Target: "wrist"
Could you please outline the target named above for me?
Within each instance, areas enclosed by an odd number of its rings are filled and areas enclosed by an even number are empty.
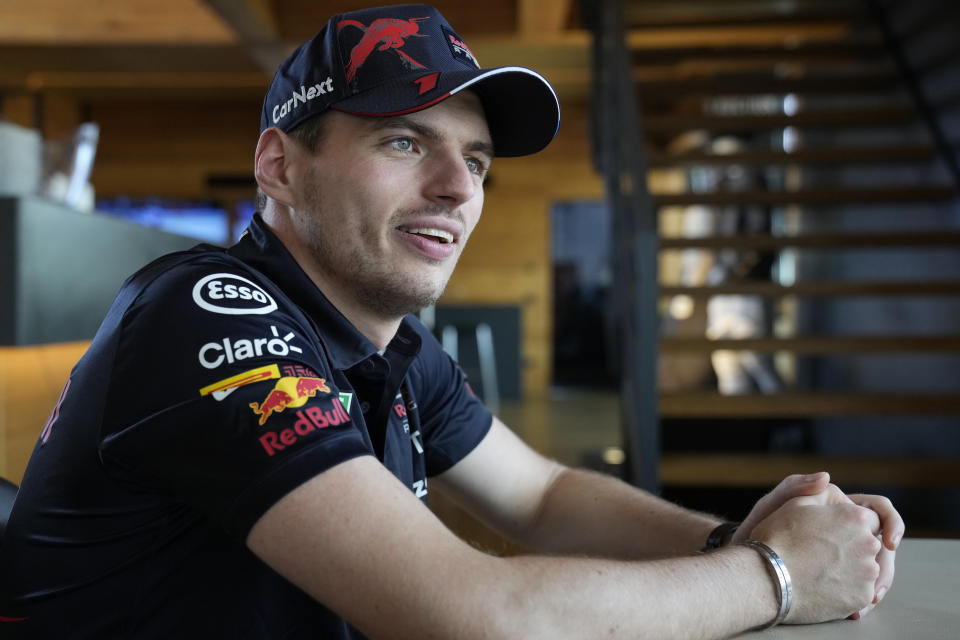
[[[748,540],[737,544],[754,549],[763,559],[765,569],[773,584],[773,589],[777,604],[777,613],[773,620],[762,627],[767,628],[776,626],[785,620],[791,609],[793,598],[792,580],[786,566],[778,554],[764,543],[754,540]]]

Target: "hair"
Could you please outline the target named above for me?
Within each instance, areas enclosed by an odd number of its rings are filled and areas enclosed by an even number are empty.
[[[323,112],[305,120],[297,125],[286,134],[314,155],[318,153],[326,132],[325,116],[327,112]],[[258,185],[257,189],[255,206],[258,213],[262,213],[266,207],[267,197]]]

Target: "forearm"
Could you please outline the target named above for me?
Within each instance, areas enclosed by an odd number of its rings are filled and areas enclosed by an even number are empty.
[[[650,558],[690,554],[702,548],[710,532],[720,522],[717,518],[683,508],[608,476],[588,471],[565,469],[554,478],[528,528],[519,535],[522,543],[538,551],[557,553],[574,553],[619,558]]]
[[[341,463],[299,486],[273,505],[258,521],[246,539],[251,550],[278,573],[374,638],[659,638],[721,638],[774,620],[779,605],[763,558],[752,549],[736,545],[714,552],[659,560],[633,561],[564,556],[496,557],[482,553],[454,536],[412,493],[370,455]],[[874,595],[880,522],[875,511],[852,504],[830,504],[821,494],[791,500],[754,528],[754,536],[776,550],[791,573],[794,605],[786,622],[809,623],[846,617],[868,605]],[[592,486],[592,477],[583,485],[571,475],[573,487]]]
[[[594,559],[525,557],[507,559],[512,580],[500,576],[497,583],[510,585],[513,609],[508,612],[511,637],[536,638],[675,638],[692,639],[723,638],[766,623],[776,616],[777,602],[762,560],[753,550],[738,545],[713,554],[639,562],[610,561]]]

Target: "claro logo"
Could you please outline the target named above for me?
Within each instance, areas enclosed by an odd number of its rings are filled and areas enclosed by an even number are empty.
[[[275,325],[270,328],[273,337],[247,338],[224,338],[217,342],[210,342],[203,345],[200,349],[198,355],[199,362],[205,369],[215,369],[226,363],[230,364],[255,357],[261,357],[268,354],[275,356],[284,357],[292,353],[302,354],[302,348],[289,343],[295,336],[291,331],[281,338]]]
[[[275,299],[254,283],[236,274],[218,273],[206,276],[196,283],[192,292],[193,299],[198,306],[210,312],[231,315],[259,315],[268,314],[278,309]]]

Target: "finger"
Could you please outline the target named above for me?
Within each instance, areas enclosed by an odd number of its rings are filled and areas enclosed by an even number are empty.
[[[786,477],[778,486],[778,488],[783,487],[783,491],[787,492],[791,498],[801,495],[813,495],[822,491],[827,487],[830,481],[830,477],[829,473],[824,471],[808,474],[796,474]]]
[[[877,557],[877,561],[880,567],[880,572],[875,584],[875,595],[873,604],[878,604],[884,597],[891,586],[894,578],[895,568],[895,558],[896,552],[886,547],[882,547]]]
[[[880,568],[880,572],[875,583],[875,594],[872,602],[859,611],[847,617],[852,620],[860,620],[874,609],[882,600],[892,584],[894,573],[894,569],[895,551],[886,548],[882,545],[876,559]]]
[[[849,619],[854,620],[860,620],[865,616],[871,611],[872,611],[875,606],[874,604],[870,604],[859,611],[849,616]]]
[[[875,594],[872,602],[858,612],[851,615],[849,619],[856,620],[860,620],[874,609],[883,599],[892,584],[894,573],[894,567],[895,551],[882,546],[877,558],[878,563],[880,566],[880,573],[875,584]]]
[[[787,477],[760,501],[771,504],[774,510],[789,500],[796,497],[817,495],[826,490],[829,486],[830,475],[826,471],[809,474],[794,474]]]
[[[883,535],[882,540],[885,547],[890,550],[896,550],[905,532],[905,522],[887,497],[868,494],[851,494],[850,499],[855,503],[873,510],[879,515]]]

